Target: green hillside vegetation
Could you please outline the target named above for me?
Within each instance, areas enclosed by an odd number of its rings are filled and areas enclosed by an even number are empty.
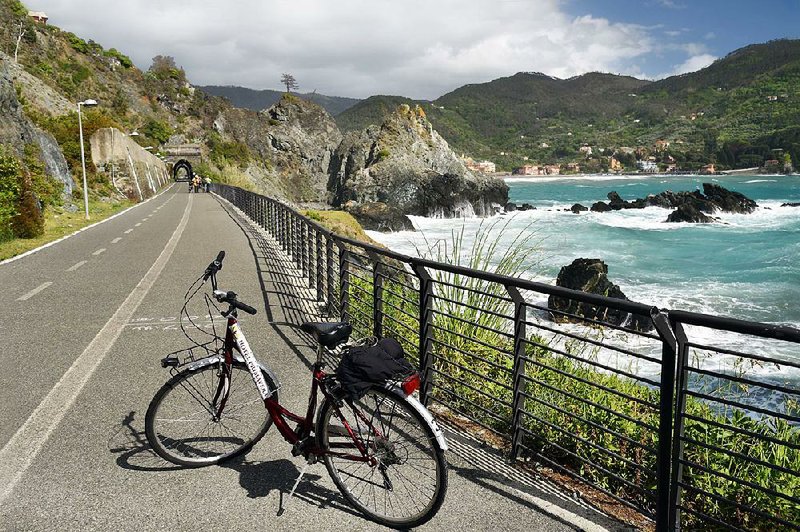
[[[800,123],[800,40],[779,40],[741,48],[700,71],[653,82],[622,76],[594,72],[564,80],[537,73],[520,73],[486,83],[463,86],[431,102],[419,102],[436,128],[455,150],[476,158],[493,160],[504,171],[523,164],[580,163],[583,168],[596,171],[607,168],[609,156],[617,151],[620,160],[632,169],[637,157],[619,154],[620,147],[640,148],[638,158],[653,156],[662,167],[673,161],[679,169],[692,170],[713,162],[719,170],[760,166],[776,158],[782,167],[786,155],[794,162],[800,161],[800,146],[795,129]],[[343,129],[355,129],[380,121],[394,103],[409,103],[399,97],[372,97],[338,115],[337,121]],[[578,151],[583,144],[592,147],[593,154],[588,157]],[[656,140],[669,141],[669,148],[655,150]]]
[[[259,111],[269,107],[278,102],[284,93],[280,91],[267,89],[259,90],[235,86],[213,86],[198,86],[198,88],[210,95],[224,97],[237,107]],[[311,101],[321,106],[330,114],[334,116],[348,109],[361,100],[345,97],[327,96],[313,92],[296,94],[301,98]]]

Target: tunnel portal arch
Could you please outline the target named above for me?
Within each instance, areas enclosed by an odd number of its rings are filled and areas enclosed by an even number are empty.
[[[182,159],[174,164],[172,172],[174,181],[190,181],[193,179],[194,175],[191,163],[184,159]],[[182,169],[185,176],[181,177],[181,173]]]

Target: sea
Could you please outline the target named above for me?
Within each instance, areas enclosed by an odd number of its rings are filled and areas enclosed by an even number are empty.
[[[664,309],[676,309],[800,328],[800,208],[781,205],[800,201],[800,175],[675,176],[661,175],[586,175],[572,177],[505,178],[510,188],[510,202],[532,204],[536,209],[502,214],[489,219],[471,218],[451,219],[411,217],[417,231],[386,233],[369,232],[370,236],[393,250],[409,255],[423,255],[437,242],[452,242],[452,235],[463,230],[467,248],[481,226],[491,228],[502,250],[522,234],[528,237],[532,245],[521,277],[554,284],[560,268],[579,258],[599,258],[607,264],[609,279],[618,285],[629,299]],[[758,209],[752,214],[715,213],[718,221],[708,224],[666,223],[670,210],[654,207],[598,213],[591,212],[573,213],[568,209],[577,202],[589,208],[596,201],[608,201],[607,194],[614,190],[626,201],[665,191],[702,191],[703,182],[712,182],[757,201]],[[765,347],[766,351],[800,362],[800,346]],[[713,340],[713,331],[704,333]]]

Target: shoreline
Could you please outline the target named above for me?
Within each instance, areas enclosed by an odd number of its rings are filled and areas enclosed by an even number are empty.
[[[659,178],[667,178],[698,177],[702,178],[737,177],[747,176],[760,177],[800,177],[800,173],[782,174],[770,174],[754,172],[736,171],[725,172],[710,174],[686,173],[649,173],[587,174],[582,173],[576,174],[543,175],[541,176],[526,176],[510,174],[493,174],[493,177],[504,180],[532,181],[550,181],[587,179],[602,180],[625,179],[640,179],[652,177]]]

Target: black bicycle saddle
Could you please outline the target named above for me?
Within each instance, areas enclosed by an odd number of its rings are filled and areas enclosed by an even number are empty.
[[[352,326],[344,322],[306,322],[301,325],[301,330],[305,332],[313,334],[319,343],[327,348],[333,347],[347,340],[352,332]]]

